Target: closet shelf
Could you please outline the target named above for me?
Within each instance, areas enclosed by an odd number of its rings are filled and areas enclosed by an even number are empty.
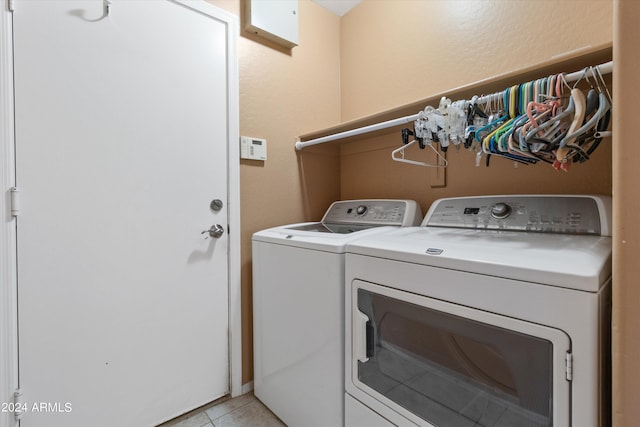
[[[443,96],[453,99],[469,99],[474,95],[491,93],[500,91],[509,86],[553,74],[581,69],[593,65],[604,63],[612,60],[612,44],[607,44],[553,58],[548,61],[529,67],[489,78],[433,95],[405,105],[381,112],[346,122],[324,129],[300,135],[299,140],[295,146],[298,151],[304,148],[302,143],[336,134],[347,133],[331,143],[341,143],[354,141],[384,133],[389,133],[406,124],[402,119],[423,109],[427,105],[437,105]],[[361,134],[350,136],[348,132],[364,127],[380,124],[382,128],[378,130],[374,128],[365,134]],[[398,121],[391,127],[385,122]]]

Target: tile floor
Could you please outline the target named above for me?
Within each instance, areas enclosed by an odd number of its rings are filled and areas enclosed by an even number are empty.
[[[159,427],[287,427],[251,393],[246,394],[232,399],[228,398],[223,398],[195,410],[158,426]]]

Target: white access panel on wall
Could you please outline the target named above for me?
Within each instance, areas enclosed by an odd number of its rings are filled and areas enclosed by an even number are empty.
[[[292,48],[298,45],[299,41],[298,30],[298,0],[245,0],[246,12],[246,17],[245,28],[249,31],[253,33],[282,45],[288,48]]]

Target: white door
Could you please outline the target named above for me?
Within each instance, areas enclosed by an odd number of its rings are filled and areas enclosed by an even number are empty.
[[[226,394],[229,390],[228,331],[227,147],[228,139],[226,28],[223,22],[183,4],[170,1],[111,0],[108,13],[102,1],[16,1],[14,18],[17,185],[21,191],[21,212],[18,218],[19,373],[24,405],[22,427],[43,426],[147,426],[164,421]],[[225,232],[219,238],[203,239],[202,231],[218,223]],[[211,200],[220,199],[224,206],[220,211],[209,208]]]

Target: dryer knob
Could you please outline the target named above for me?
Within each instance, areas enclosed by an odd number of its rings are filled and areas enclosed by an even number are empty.
[[[364,205],[361,205],[356,208],[356,213],[359,215],[363,215],[367,212],[368,208]]]
[[[494,218],[501,219],[505,218],[509,216],[511,212],[511,207],[505,203],[496,203],[491,209],[491,214]]]

